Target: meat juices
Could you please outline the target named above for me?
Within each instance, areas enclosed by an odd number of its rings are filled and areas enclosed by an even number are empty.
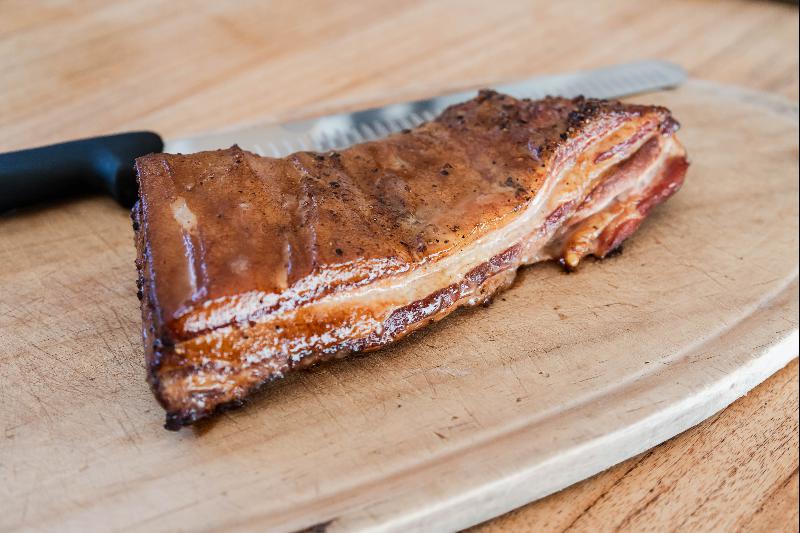
[[[260,157],[237,147],[188,155],[153,154],[136,160],[141,196],[133,211],[148,380],[167,413],[167,428],[176,429],[238,402],[266,382],[322,360],[381,347],[463,306],[480,304],[511,283],[519,266],[554,259],[572,270],[586,256],[606,257],[633,233],[652,208],[679,190],[688,165],[683,147],[674,135],[679,126],[666,108],[584,99],[521,100],[484,90],[474,99],[447,109],[436,120],[377,141],[330,153],[299,152],[280,159]]]

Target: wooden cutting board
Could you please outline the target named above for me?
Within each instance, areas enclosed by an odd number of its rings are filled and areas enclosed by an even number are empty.
[[[515,285],[488,308],[460,312],[389,349],[324,365],[268,387],[244,408],[175,434],[162,429],[163,413],[145,385],[130,220],[107,198],[85,199],[0,220],[0,405],[0,529],[87,530],[156,529],[293,530],[316,525],[321,532],[376,527],[395,530],[454,529],[468,526],[571,484],[673,436],[732,402],[798,354],[798,110],[792,103],[759,93],[696,81],[676,91],[642,96],[637,101],[667,105],[684,125],[680,134],[693,161],[684,189],[650,218],[617,258],[584,264],[576,274],[565,274],[553,264],[524,269]]]

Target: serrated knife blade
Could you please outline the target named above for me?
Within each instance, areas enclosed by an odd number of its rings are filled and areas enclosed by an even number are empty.
[[[167,141],[163,151],[170,153],[188,153],[229,147],[236,144],[245,149],[264,156],[279,157],[301,150],[324,151],[339,149],[361,142],[377,139],[406,128],[411,128],[434,118],[450,105],[474,98],[475,90],[451,93],[426,99],[371,108],[363,110],[277,124],[267,124]],[[687,73],[682,67],[668,62],[656,60],[646,60],[565,74],[541,76],[518,82],[493,86],[495,90],[515,97],[536,99],[549,95],[572,97],[580,95],[597,98],[619,98],[636,94],[675,87],[686,81]]]

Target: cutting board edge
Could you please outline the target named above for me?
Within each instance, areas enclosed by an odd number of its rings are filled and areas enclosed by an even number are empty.
[[[797,311],[798,279],[796,275],[786,285],[739,323],[696,347],[663,371],[649,375],[645,380],[673,393],[669,407],[638,411],[613,431],[588,438],[564,451],[526,465],[514,452],[524,454],[525,445],[532,433],[548,430],[557,416],[509,432],[442,458],[435,464],[424,464],[386,479],[382,487],[360,486],[315,503],[314,516],[329,514],[325,521],[310,523],[301,504],[290,515],[251,516],[244,522],[231,521],[223,526],[222,530],[258,530],[263,527],[288,532],[324,525],[326,533],[342,531],[421,532],[430,531],[456,531],[472,526],[554,493],[654,447],[687,430],[730,405],[798,357],[799,330],[796,323],[777,338],[766,331],[765,322]],[[753,354],[746,363],[713,381],[696,383],[694,395],[682,396],[676,390],[674,379],[686,373],[681,365],[716,344],[724,345],[744,331],[751,333],[740,352]],[[483,472],[475,458],[485,457],[490,447],[495,458],[506,457],[502,468],[499,461]],[[582,404],[566,410],[571,418],[579,418],[591,411],[592,405]],[[635,381],[612,394],[617,404],[628,391],[643,384]],[[711,357],[687,364],[715,368]],[[419,490],[419,481],[425,481],[424,490]],[[457,478],[466,472],[465,480]],[[764,340],[772,335],[772,342]]]
[[[711,384],[701,393],[686,397],[631,424],[571,448],[567,453],[555,456],[544,462],[520,470],[514,475],[490,481],[472,490],[465,491],[459,496],[430,509],[430,514],[419,512],[412,515],[401,513],[397,522],[386,521],[377,529],[383,531],[399,531],[459,530],[479,523],[556,492],[662,443],[705,420],[747,394],[754,388],[798,357],[799,329],[795,327],[784,336],[746,364]],[[797,293],[797,278],[778,297]],[[524,446],[525,432],[519,432],[515,439]],[[663,382],[679,371],[659,375]],[[781,313],[781,310],[768,310],[767,313]],[[349,526],[342,524],[342,530],[350,530]]]

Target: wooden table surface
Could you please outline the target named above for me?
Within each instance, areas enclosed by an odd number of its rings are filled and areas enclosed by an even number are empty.
[[[111,3],[99,0],[66,3],[3,1],[0,8],[0,151],[79,137],[138,128],[154,129],[169,138],[271,117],[304,116],[317,110],[425,96],[446,90],[645,58],[662,58],[682,64],[695,77],[747,86],[798,99],[798,10],[792,5],[767,2],[437,2],[382,0],[367,2],[199,2],[147,0]],[[798,365],[795,361],[748,395],[709,420],[654,449],[579,484],[477,527],[486,531],[517,530],[677,529],[682,523],[700,529],[786,530],[798,527]]]

